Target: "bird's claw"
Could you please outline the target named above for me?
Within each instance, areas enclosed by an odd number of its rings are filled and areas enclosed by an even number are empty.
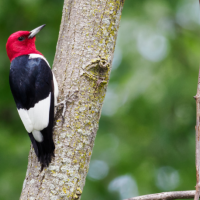
[[[58,107],[59,105],[63,105],[62,117],[62,121],[64,124],[64,120],[65,118],[64,117],[66,112],[67,106],[67,102],[71,102],[74,100],[70,98],[74,95],[74,93],[78,92],[79,91],[74,91],[70,96],[70,92],[67,92],[69,93],[65,96],[64,100],[56,104],[55,107]]]

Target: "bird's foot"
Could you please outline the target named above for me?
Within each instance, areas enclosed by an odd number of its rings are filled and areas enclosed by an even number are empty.
[[[63,105],[62,118],[63,123],[64,122],[64,118],[67,106],[68,98],[68,96],[66,95],[64,100],[58,103],[56,103],[58,104],[54,106],[58,108],[58,106]]]
[[[67,107],[67,103],[70,102],[70,103],[74,101],[77,96],[74,94],[78,92],[77,90],[73,91],[71,95],[69,91],[67,94],[67,96],[66,94],[64,100],[56,104],[55,107],[57,107],[61,105],[63,105],[62,118],[63,123],[64,123],[64,119],[66,118],[64,118],[66,111]]]

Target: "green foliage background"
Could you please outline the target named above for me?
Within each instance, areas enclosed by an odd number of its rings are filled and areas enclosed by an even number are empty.
[[[200,37],[198,0],[126,0],[123,11],[116,48],[112,71],[101,119],[92,157],[91,166],[81,200],[115,200],[137,195],[174,190],[190,190],[195,189],[195,102],[193,98],[196,92],[200,51]],[[30,30],[45,23],[46,27],[37,37],[37,47],[52,65],[58,36],[62,10],[63,0],[9,0],[0,2],[0,119],[0,200],[18,199],[20,194],[26,171],[30,141],[18,115],[9,87],[8,78],[10,64],[6,54],[5,45],[10,34],[19,30]]]

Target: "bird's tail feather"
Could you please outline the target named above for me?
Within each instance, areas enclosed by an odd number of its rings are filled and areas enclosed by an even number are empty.
[[[52,158],[53,156],[54,158],[54,151],[55,147],[52,138],[45,138],[45,132],[48,130],[44,130],[47,128],[40,132],[42,132],[44,138],[42,142],[37,142],[34,138],[32,134],[33,133],[29,133],[29,136],[31,140],[33,147],[38,158],[38,160],[41,164],[42,166],[42,170],[44,167],[48,167],[51,162]]]
[[[44,167],[48,167],[51,162],[52,158],[53,156],[54,158],[54,152],[55,146],[53,140],[53,131],[54,113],[54,94],[52,91],[51,96],[51,104],[50,109],[49,122],[48,126],[44,129],[40,131],[42,133],[43,137],[43,141],[41,142],[37,142],[34,138],[32,133],[29,133],[29,136],[33,145],[33,147],[38,158],[38,160],[41,164],[42,168],[41,169],[42,171]]]

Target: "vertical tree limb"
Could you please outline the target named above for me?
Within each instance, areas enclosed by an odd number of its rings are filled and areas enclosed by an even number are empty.
[[[200,70],[199,68],[198,84],[197,89],[197,93],[195,97],[194,97],[196,101],[196,128],[195,126],[196,132],[196,190],[194,200],[199,200],[200,190],[200,139],[199,141],[200,137]],[[199,0],[199,4],[200,2],[200,0]]]
[[[194,97],[196,101],[196,128],[195,126],[196,132],[196,183],[197,181],[196,186],[196,191],[194,200],[198,200],[199,199],[200,187],[200,71],[199,69],[198,84],[197,89],[197,93],[195,97]]]
[[[60,95],[58,102],[66,99],[66,110],[63,121],[62,114],[63,108],[61,104],[57,110],[55,119],[54,136],[54,141],[56,145],[55,154],[55,158],[48,168],[40,172],[40,165],[32,148],[29,154],[29,158],[28,167],[20,199],[23,200],[27,199],[31,200],[40,199],[65,199],[69,200],[74,199],[80,199],[88,169],[99,121],[102,106],[106,91],[109,78],[116,39],[120,21],[123,4],[123,0],[100,0],[96,1],[90,0],[64,0],[62,19],[53,67],[53,71],[58,82]]]

